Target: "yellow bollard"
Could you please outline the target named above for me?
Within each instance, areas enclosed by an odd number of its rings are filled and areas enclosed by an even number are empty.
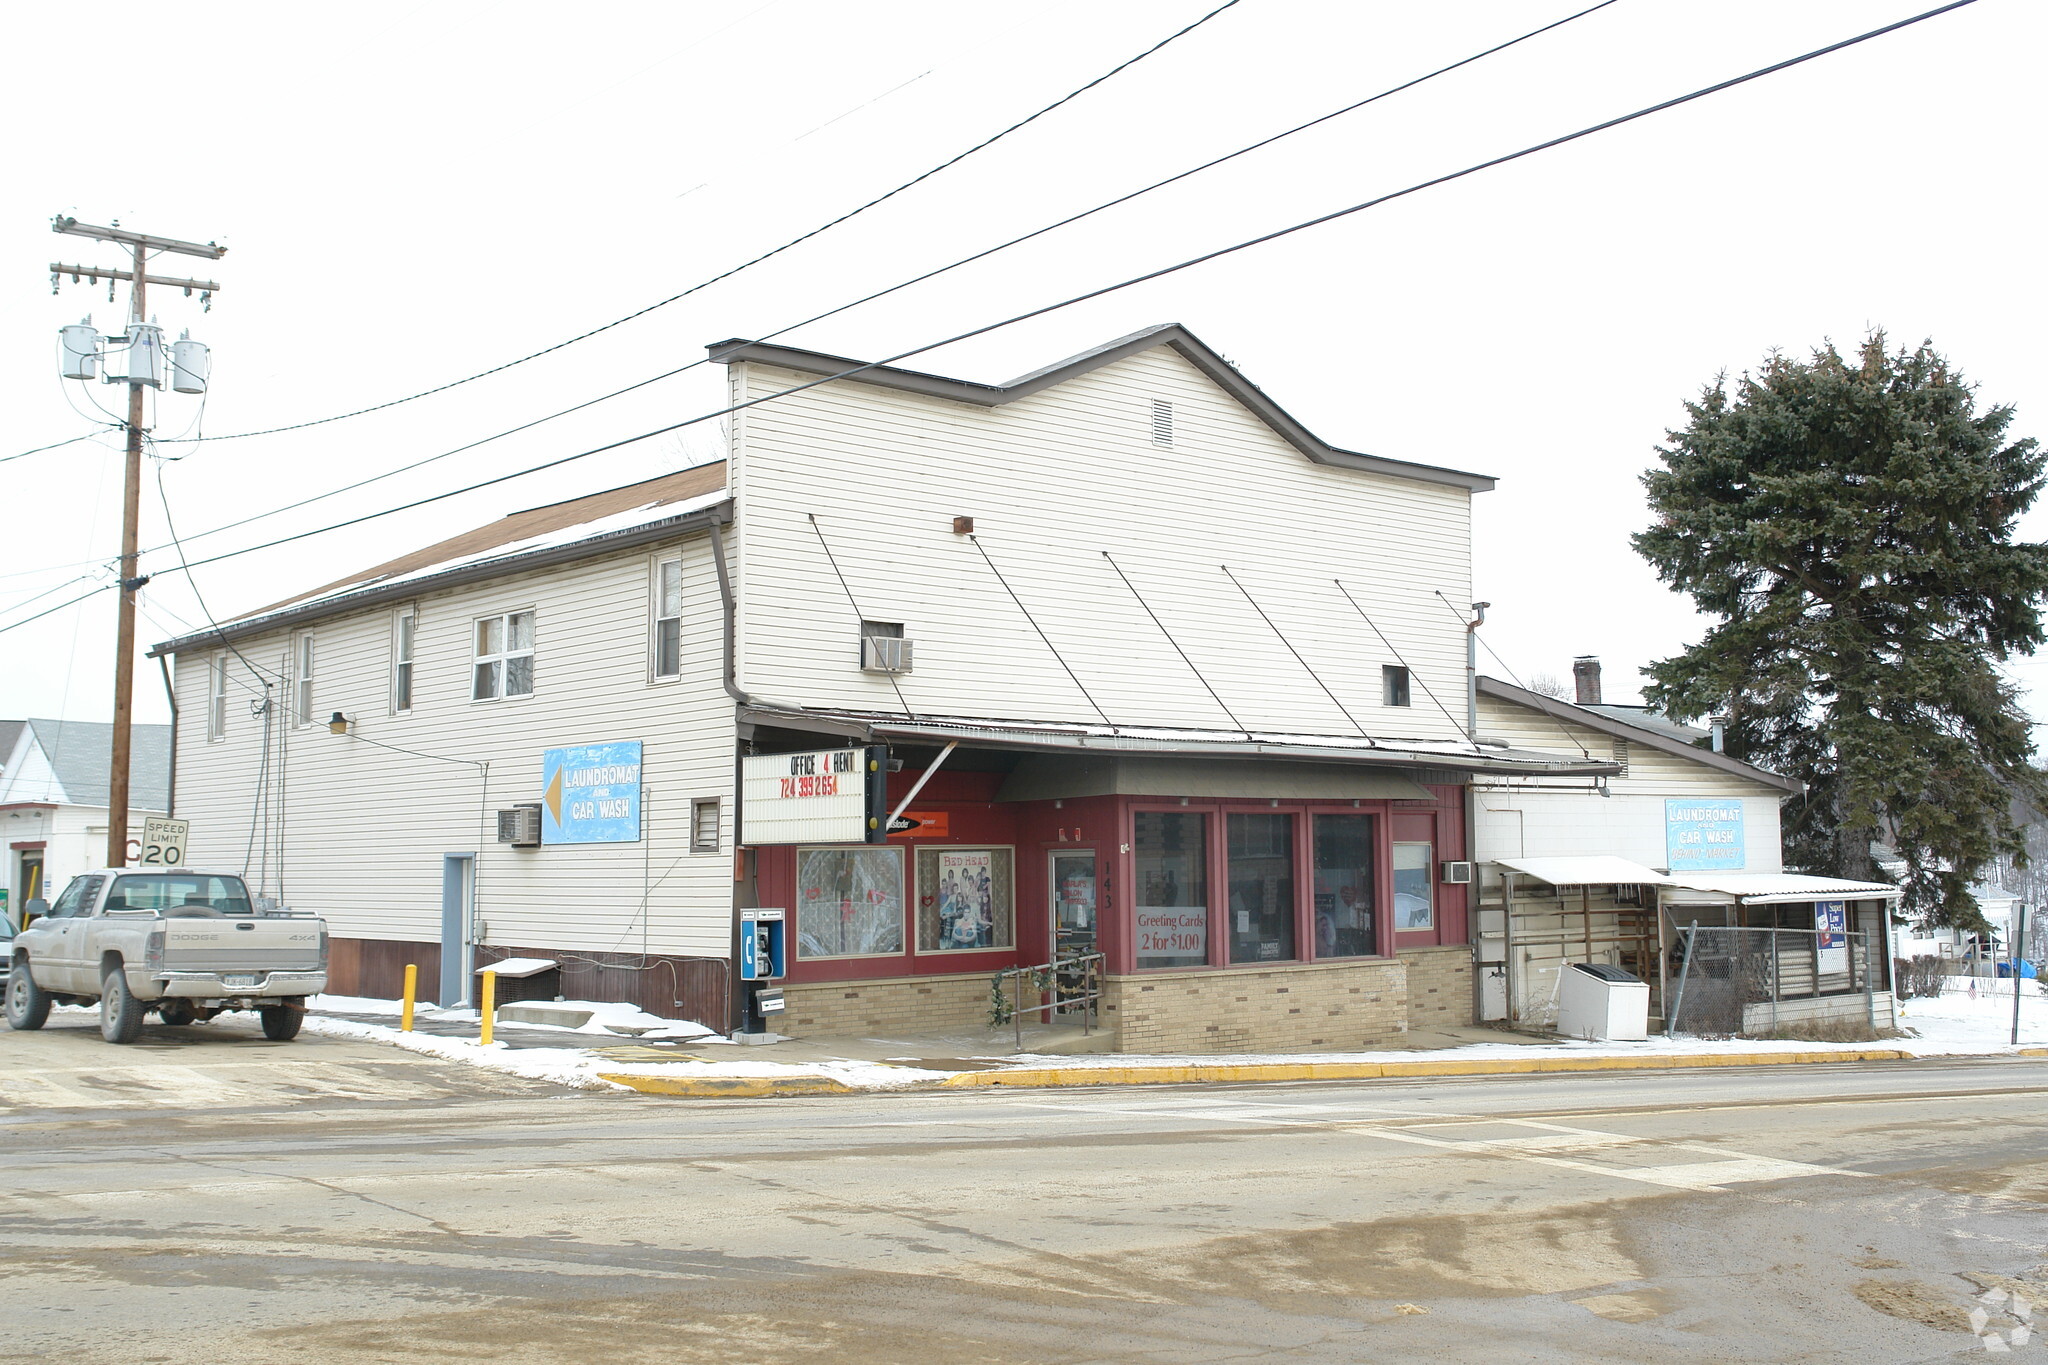
[[[481,1006],[481,1034],[480,1041],[483,1046],[491,1046],[492,1039],[496,972],[486,970],[482,975]]]
[[[407,964],[405,971],[401,1019],[401,1031],[408,1032],[413,1030],[414,1011],[417,981],[417,964]]]

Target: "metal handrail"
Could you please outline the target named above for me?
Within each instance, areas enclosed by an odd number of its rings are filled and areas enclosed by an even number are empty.
[[[994,978],[998,983],[1008,977],[1021,983],[1011,989],[1009,1006],[1016,1051],[1022,1051],[1021,1027],[1024,1014],[1053,1010],[1078,1004],[1085,1005],[1082,1016],[1084,1036],[1088,1036],[1098,1020],[1096,1003],[1101,997],[1101,968],[1106,959],[1103,952],[1057,957],[1049,963],[999,970]],[[1045,980],[1049,978],[1054,998],[1049,1002],[1028,1006],[1023,1004],[1023,983],[1032,980]],[[1083,990],[1080,994],[1063,996],[1059,992],[1057,976],[1063,968],[1080,971]]]

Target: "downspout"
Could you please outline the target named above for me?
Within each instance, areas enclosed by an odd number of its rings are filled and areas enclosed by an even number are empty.
[[[1477,695],[1476,680],[1477,646],[1476,629],[1484,623],[1486,609],[1490,606],[1490,602],[1475,602],[1470,605],[1477,616],[1466,624],[1467,638],[1467,736],[1472,742],[1477,743]]]
[[[723,530],[720,522],[713,520],[710,527],[715,568],[721,597],[723,657],[721,680],[725,690],[732,699],[742,706],[752,706],[753,699],[736,685],[736,600],[732,587],[726,560]]]
[[[179,728],[179,710],[174,689],[168,667],[167,656],[159,654],[158,657],[171,717],[169,760],[169,775],[166,812],[166,816],[175,816],[177,763]]]

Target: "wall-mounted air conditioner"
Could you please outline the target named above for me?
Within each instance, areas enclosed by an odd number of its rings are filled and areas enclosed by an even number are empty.
[[[1447,861],[1441,864],[1440,881],[1445,884],[1470,884],[1475,880],[1474,873],[1475,864],[1470,861]]]
[[[913,671],[914,653],[914,641],[898,637],[870,636],[862,638],[862,670],[869,673],[904,674]]]
[[[497,812],[497,841],[516,847],[538,847],[541,843],[541,809],[539,803],[527,803]]]

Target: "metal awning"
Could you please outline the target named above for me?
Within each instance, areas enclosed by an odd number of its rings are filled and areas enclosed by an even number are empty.
[[[1457,741],[1378,739],[1361,736],[1292,734],[1143,726],[1110,726],[963,717],[909,716],[754,704],[739,708],[741,722],[879,742],[939,744],[954,742],[970,747],[1042,752],[1076,752],[1265,758],[1350,763],[1402,769],[1449,769],[1461,772],[1530,775],[1565,775],[1590,778],[1618,775],[1619,764],[1542,751],[1493,748]]]
[[[1673,872],[1667,880],[1681,900],[1730,899],[1745,905],[1810,902],[1816,900],[1897,900],[1902,894],[1901,888],[1891,884],[1863,882],[1795,873],[1695,872]]]
[[[1553,886],[1578,885],[1670,885],[1671,877],[1627,859],[1608,855],[1572,856],[1502,859],[1492,860],[1499,866],[1520,874],[1528,875]]]

